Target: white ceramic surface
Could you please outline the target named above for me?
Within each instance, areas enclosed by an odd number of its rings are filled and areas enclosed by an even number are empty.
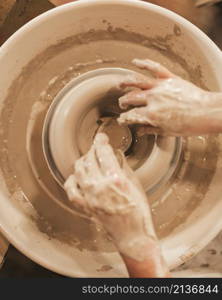
[[[182,33],[177,46],[177,50],[185,59],[189,58],[191,64],[197,62],[201,66],[203,75],[207,76],[209,69],[214,76],[218,89],[222,90],[222,53],[209,38],[193,25],[181,17],[165,9],[141,1],[125,0],[83,0],[56,8],[38,17],[26,25],[10,38],[3,46],[0,51],[0,64],[1,74],[5,74],[0,79],[0,100],[2,104],[12,82],[18,75],[23,67],[36,55],[50,45],[54,44],[61,39],[92,28],[97,29],[101,28],[103,19],[108,19],[115,27],[126,28],[130,26],[135,31],[150,35],[165,36],[173,31],[175,25],[179,26]],[[82,251],[62,243],[54,239],[51,240],[34,225],[29,215],[23,213],[15,203],[10,201],[9,194],[3,178],[1,178],[0,189],[0,229],[10,242],[26,255],[43,266],[56,272],[69,276],[90,277],[116,277],[127,276],[126,270],[118,254],[114,253],[96,252],[86,250]],[[222,202],[220,198],[222,194],[222,187],[221,182],[222,170],[219,165],[207,194],[202,203],[183,224],[161,241],[164,255],[168,265],[172,268],[187,260],[194,255],[208,243],[222,228],[222,220],[221,216]],[[100,269],[104,265],[111,265],[112,269]],[[211,78],[207,81],[212,83]]]

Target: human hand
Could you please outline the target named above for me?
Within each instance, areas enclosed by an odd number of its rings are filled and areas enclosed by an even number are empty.
[[[222,96],[220,93],[214,93],[206,91],[172,73],[163,66],[158,63],[147,59],[143,60],[136,59],[132,62],[138,67],[150,71],[157,77],[154,79],[150,79],[143,75],[139,76],[129,77],[121,84],[121,88],[133,87],[138,89],[130,92],[119,99],[119,104],[121,108],[126,109],[132,106],[137,107],[121,114],[118,120],[120,124],[141,124],[147,126],[143,126],[139,129],[140,134],[153,133],[172,136],[185,136],[211,133],[221,131],[220,121],[222,116],[215,115],[215,110],[218,106],[221,106]]]
[[[149,207],[146,196],[132,171],[128,166],[123,155],[118,159],[109,143],[108,137],[104,134],[99,133],[95,138],[94,143],[88,153],[75,162],[74,174],[69,177],[64,186],[70,200],[77,209],[82,211],[86,215],[101,223],[113,241],[120,253],[136,260],[143,261],[149,255],[149,251],[147,251],[148,245],[152,245],[152,250],[156,244],[156,236]]]

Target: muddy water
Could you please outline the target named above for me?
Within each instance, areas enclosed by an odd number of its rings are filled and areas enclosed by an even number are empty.
[[[74,214],[64,192],[55,182],[50,174],[43,156],[41,141],[42,126],[48,108],[55,96],[70,80],[87,71],[104,67],[121,67],[139,71],[130,63],[133,58],[150,58],[163,63],[177,74],[198,84],[203,86],[200,67],[189,67],[183,59],[175,54],[167,45],[163,46],[164,40],[159,41],[150,40],[140,36],[117,30],[113,32],[90,32],[84,35],[73,37],[47,49],[26,66],[21,75],[16,79],[11,88],[1,116],[2,120],[0,140],[2,152],[0,159],[1,168],[12,196],[12,201],[22,201],[31,204],[37,212],[33,220],[41,231],[45,232],[51,238],[55,238],[74,245],[82,249],[86,248],[95,249],[99,247],[108,250],[113,250],[101,228],[79,217]],[[214,174],[219,153],[219,140],[217,136],[199,137],[183,139],[183,153],[176,172],[170,182],[150,196],[148,200],[151,204],[156,229],[159,237],[165,236],[188,217],[190,213],[204,198]]]

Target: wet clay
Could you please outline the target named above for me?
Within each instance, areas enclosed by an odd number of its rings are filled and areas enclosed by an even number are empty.
[[[13,200],[24,209],[27,205],[35,208],[36,214],[31,217],[40,230],[48,234],[49,238],[55,238],[67,243],[74,245],[80,249],[99,249],[114,252],[114,248],[101,228],[89,221],[75,215],[73,209],[64,192],[57,184],[52,177],[45,162],[42,150],[41,137],[43,122],[49,106],[59,91],[72,79],[90,70],[103,67],[121,67],[139,71],[131,62],[135,57],[148,58],[158,61],[180,76],[191,81],[200,86],[207,88],[201,70],[199,66],[191,66],[173,50],[173,45],[178,34],[179,30],[165,37],[150,38],[120,29],[114,29],[109,26],[107,30],[97,32],[93,30],[83,34],[68,38],[50,47],[31,61],[13,83],[5,100],[1,116],[0,137],[1,154],[0,159],[0,166]],[[204,137],[184,138],[183,154],[176,173],[168,184],[149,196],[155,227],[159,237],[164,237],[185,220],[204,197],[214,174],[220,150],[220,140],[218,136]],[[141,72],[147,75],[146,71]]]
[[[156,238],[151,215],[145,192],[133,172],[128,166],[125,158],[121,151],[116,157],[113,149],[109,143],[109,139],[107,135],[103,133],[98,133],[88,153],[83,156],[75,162],[72,176],[71,174],[65,183],[64,187],[70,200],[74,206],[80,209],[87,215],[102,224],[114,243],[121,253],[136,260],[143,261],[147,258],[147,249],[146,245],[149,243],[155,243]]]

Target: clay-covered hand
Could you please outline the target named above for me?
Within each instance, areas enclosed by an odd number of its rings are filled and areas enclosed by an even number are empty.
[[[120,107],[124,109],[136,107],[121,114],[118,120],[120,124],[139,124],[146,125],[140,128],[140,134],[151,133],[155,133],[165,135],[179,136],[194,135],[217,132],[221,130],[221,125],[222,94],[209,92],[204,90],[185,80],[175,75],[159,63],[147,59],[143,60],[136,59],[132,61],[137,67],[151,71],[157,78],[150,79],[143,75],[128,77],[121,84],[121,88],[132,87],[138,88],[122,96],[119,100]]]
[[[102,224],[120,252],[124,255],[140,261],[144,260],[149,254],[147,250],[147,245],[152,244],[152,252],[156,242],[156,234],[155,234],[150,211],[146,196],[139,183],[134,176],[133,172],[128,166],[123,155],[116,155],[109,143],[108,137],[102,133],[98,133],[95,138],[94,143],[88,153],[75,162],[74,174],[69,177],[65,184],[65,189],[70,200],[76,208],[80,209],[86,214]]]

